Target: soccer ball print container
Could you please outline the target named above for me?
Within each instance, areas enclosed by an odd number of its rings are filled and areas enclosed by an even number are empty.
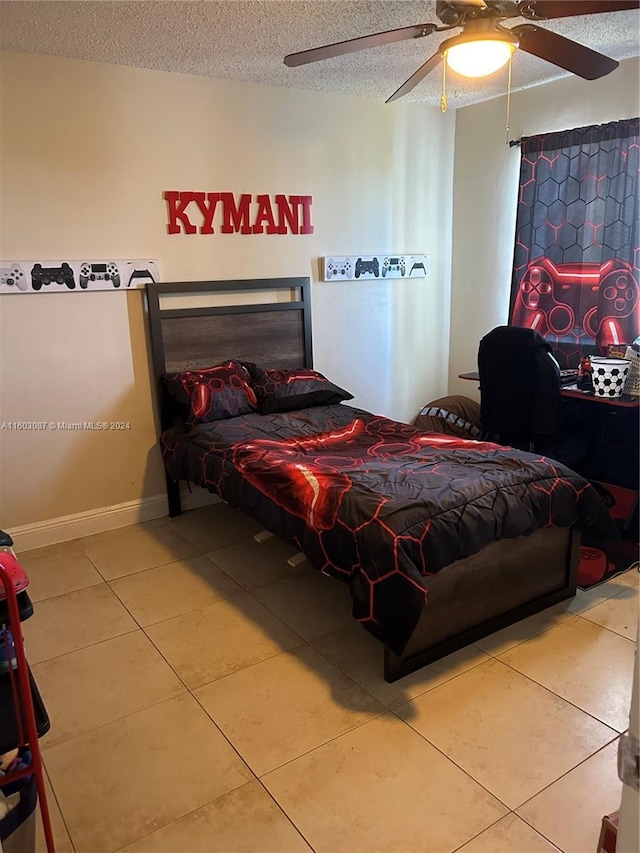
[[[615,398],[622,395],[626,379],[631,363],[625,359],[593,356],[591,360],[593,371],[592,376],[595,396]]]

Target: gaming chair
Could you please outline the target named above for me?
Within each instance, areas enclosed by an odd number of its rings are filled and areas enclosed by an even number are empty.
[[[501,326],[491,330],[479,343],[478,364],[481,398],[482,429],[500,442],[524,449],[533,450],[541,442],[546,443],[560,436],[563,426],[563,413],[559,367],[552,355],[550,345],[536,330],[515,326]]]

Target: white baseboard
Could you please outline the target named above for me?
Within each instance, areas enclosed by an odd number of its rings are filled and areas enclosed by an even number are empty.
[[[20,526],[6,531],[14,539],[14,546],[17,553],[35,548],[44,547],[82,537],[168,516],[168,504],[166,494],[150,497]],[[204,489],[195,488],[193,492],[184,491],[181,495],[182,510],[194,509],[198,507],[220,502],[219,498]]]

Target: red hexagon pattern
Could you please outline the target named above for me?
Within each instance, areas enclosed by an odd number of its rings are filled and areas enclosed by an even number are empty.
[[[548,526],[575,527],[606,536],[614,533],[608,513],[592,487],[579,475],[551,459],[494,444],[431,433],[341,404],[273,415],[251,415],[219,421],[188,431],[169,430],[160,438],[164,461],[170,477],[195,482],[218,494],[232,506],[241,507],[270,530],[298,546],[315,568],[350,584],[354,617],[397,653],[403,649],[425,605],[427,595],[423,578],[464,557],[475,553],[496,539],[514,538]]]
[[[629,342],[640,334],[640,238],[638,223],[640,219],[638,118],[589,127],[523,139],[510,317],[513,324],[535,327],[552,343],[561,368],[578,366],[580,355],[606,351],[608,343]]]

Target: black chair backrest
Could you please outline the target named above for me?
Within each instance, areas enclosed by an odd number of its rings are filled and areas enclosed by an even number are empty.
[[[485,431],[499,436],[501,440],[519,438],[535,441],[538,437],[556,435],[562,426],[562,403],[558,365],[551,353],[551,347],[539,333],[532,329],[510,326],[499,326],[481,339],[478,352],[478,366],[480,383],[482,424]]]

